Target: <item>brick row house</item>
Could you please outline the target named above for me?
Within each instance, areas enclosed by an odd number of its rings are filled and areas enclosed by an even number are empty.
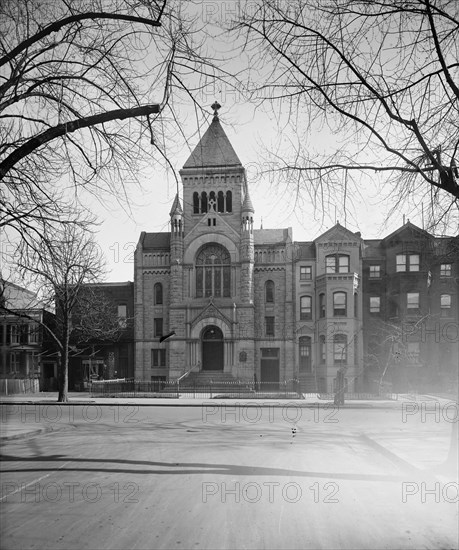
[[[418,387],[440,389],[457,385],[459,360],[458,355],[458,343],[459,337],[458,322],[459,238],[436,238],[409,222],[383,239],[364,241],[363,281],[365,341],[364,357],[366,362],[365,378],[368,383],[387,367],[395,387],[404,390]]]
[[[83,390],[90,379],[134,378],[134,323],[133,282],[120,283],[102,283],[95,285],[86,285],[79,297],[82,301],[90,289],[96,289],[98,294],[104,298],[94,302],[96,306],[105,308],[101,316],[106,315],[107,319],[97,320],[94,333],[82,335],[78,328],[79,321],[77,313],[73,314],[69,359],[69,390]],[[56,315],[53,311],[40,306],[35,293],[9,282],[2,282],[0,310],[0,379],[38,379],[40,389],[44,391],[55,391],[57,387],[57,371],[60,355],[56,344],[44,325],[48,326],[56,334]],[[107,338],[108,331],[113,333],[113,338]],[[103,337],[98,336],[98,330],[102,331]]]
[[[294,242],[291,228],[254,229],[255,209],[250,197],[245,170],[222,128],[217,105],[213,120],[180,172],[183,188],[182,201],[176,196],[170,212],[170,231],[161,233],[141,232],[134,259],[135,378],[145,380],[175,380],[190,371],[192,377],[249,380],[275,383],[298,378],[304,390],[330,392],[335,388],[338,370],[343,367],[348,391],[374,391],[382,382],[397,392],[422,385],[445,388],[456,384],[459,360],[458,339],[458,264],[457,239],[434,237],[409,222],[384,239],[366,240],[338,223],[312,242]],[[175,335],[160,344],[159,337],[173,331]]]
[[[46,308],[38,301],[35,293],[10,282],[1,280],[0,311],[0,378],[5,379],[39,379],[41,390],[53,390],[56,386],[57,364],[56,348],[48,332],[44,329],[43,325],[53,326],[54,320],[54,314]]]
[[[70,339],[71,349],[69,360],[69,390],[82,390],[87,388],[87,384],[90,380],[134,378],[134,293],[133,282],[126,282],[110,282],[85,285],[78,298],[81,304],[87,299],[93,310],[97,310],[94,320],[83,334],[78,328],[80,315],[87,315],[86,311],[82,314],[77,308],[72,317],[74,328]]]

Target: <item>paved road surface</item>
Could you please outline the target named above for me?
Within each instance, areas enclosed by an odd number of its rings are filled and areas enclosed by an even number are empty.
[[[400,410],[333,410],[307,409],[286,408],[260,407],[244,408],[205,406],[198,408],[147,407],[49,406],[35,404],[15,410],[25,423],[47,423],[58,429],[32,438],[4,442],[2,453],[2,549],[19,549],[274,548],[375,549],[386,548],[458,548],[457,479],[437,469],[438,457],[447,456],[451,425],[442,418],[402,417]],[[399,450],[398,458],[390,453],[390,444]]]

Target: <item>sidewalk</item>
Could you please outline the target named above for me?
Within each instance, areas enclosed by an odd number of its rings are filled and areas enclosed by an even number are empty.
[[[117,404],[136,404],[144,406],[201,407],[203,403],[216,405],[227,404],[234,406],[246,406],[251,405],[260,406],[264,403],[274,406],[282,407],[289,403],[294,403],[299,407],[333,407],[333,399],[319,399],[317,394],[305,394],[304,399],[264,398],[204,398],[198,397],[194,398],[188,397],[173,398],[165,397],[144,397],[140,396],[132,397],[92,397],[89,392],[69,392],[69,403],[60,403],[61,406],[94,404],[111,406]],[[364,400],[348,399],[342,407],[346,409],[373,408],[391,408],[400,409],[408,403],[432,403],[438,402],[442,406],[453,403],[457,403],[457,399],[453,400],[429,395],[417,395],[399,394],[397,400],[370,399]],[[1,396],[0,404],[17,405],[30,403],[51,404],[57,404],[57,392],[42,392],[33,394]]]

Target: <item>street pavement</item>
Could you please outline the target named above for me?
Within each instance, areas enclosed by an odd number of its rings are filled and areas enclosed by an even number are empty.
[[[313,401],[169,400],[108,400],[73,394],[68,405],[57,405],[55,395],[22,398],[12,397],[2,399],[1,547],[7,549],[40,548],[365,548],[458,548],[458,466],[447,462],[452,434],[457,434],[457,403],[425,396],[405,397],[396,402],[349,403],[343,408]]]
[[[94,397],[85,392],[69,392],[69,404],[62,404],[63,407],[81,404],[89,406],[95,405],[106,406],[130,405],[134,403],[144,406],[198,407],[210,401],[209,399],[195,398],[132,398]],[[40,422],[34,421],[31,425],[18,416],[11,414],[6,414],[5,408],[5,420],[0,426],[0,440],[15,439],[59,429],[59,424],[44,420]],[[52,405],[56,404],[56,392],[41,392],[37,394],[2,396],[0,404],[8,405],[10,411],[15,410],[14,406],[25,406],[30,405],[34,406],[39,403]],[[398,400],[368,400],[350,401],[346,403],[345,407],[356,408],[401,408],[404,401],[410,402],[414,400],[409,396],[405,396]],[[267,403],[273,407],[283,407],[286,401],[276,399],[272,400],[236,399],[212,399],[212,403],[219,405],[225,404],[237,406],[247,406]],[[299,407],[328,407],[333,406],[331,401],[318,400],[317,396],[308,395],[304,399],[292,400],[287,401]]]

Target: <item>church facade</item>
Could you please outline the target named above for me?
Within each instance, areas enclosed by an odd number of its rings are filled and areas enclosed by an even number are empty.
[[[140,380],[176,380],[188,372],[222,374],[231,379],[277,383],[294,379],[300,380],[305,391],[333,391],[340,368],[344,368],[348,391],[359,391],[379,376],[383,359],[377,364],[368,359],[371,335],[365,331],[365,325],[376,316],[389,324],[391,311],[385,309],[387,285],[398,288],[397,301],[416,300],[416,287],[425,287],[425,277],[435,269],[419,259],[425,253],[417,249],[427,233],[409,223],[385,240],[364,241],[359,233],[353,233],[338,223],[314,241],[294,242],[291,228],[273,229],[254,229],[255,208],[251,201],[245,170],[224,131],[218,116],[217,105],[212,122],[180,172],[183,188],[182,201],[177,194],[170,212],[170,231],[159,233],[142,232],[135,253],[134,291],[135,331],[135,378]],[[443,293],[450,301],[449,320],[457,322],[457,257],[447,262],[449,278]],[[402,254],[406,259],[413,255],[408,287],[400,287]],[[421,361],[423,351],[418,349],[417,365],[407,367],[408,372],[419,374],[419,368],[432,368]],[[398,321],[402,323],[404,313],[421,313],[418,291],[418,309],[400,307]],[[453,375],[458,355],[457,338],[450,349]],[[393,354],[394,349],[385,347],[379,354]],[[160,343],[160,337],[172,332],[173,336]],[[408,255],[405,242],[411,242]]]

